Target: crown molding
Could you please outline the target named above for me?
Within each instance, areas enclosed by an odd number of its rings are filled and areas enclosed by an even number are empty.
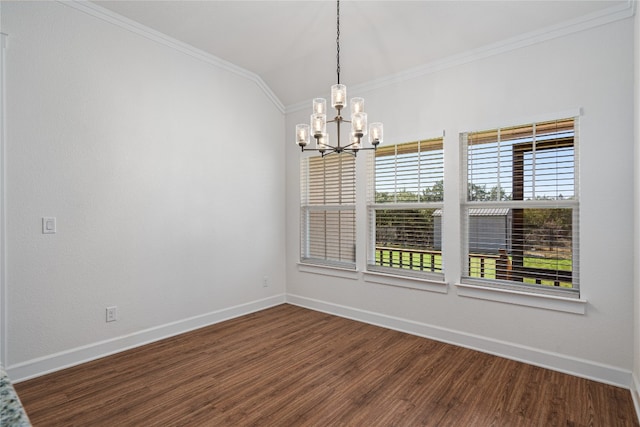
[[[85,0],[56,0],[60,3],[134,33],[160,44],[188,55],[199,60],[254,82],[281,113],[285,113],[285,107],[268,85],[256,74],[232,63],[224,60],[164,34],[95,4]]]
[[[389,86],[465,64],[547,41],[563,37],[634,16],[636,8],[636,1],[628,0],[625,4],[614,6],[548,27],[503,40],[425,64],[394,74],[353,86],[349,89],[359,93],[364,93]],[[311,99],[286,106],[285,113],[289,114],[307,108],[312,100]]]
[[[625,4],[614,6],[548,27],[507,39],[465,52],[438,60],[378,79],[353,86],[352,90],[365,93],[461,65],[572,34],[634,16],[637,5],[635,0],[628,0]],[[281,113],[286,114],[298,111],[308,107],[309,100],[285,106],[260,76],[245,69],[150,28],[86,0],[57,0],[58,2],[135,33],[148,39],[184,53],[202,61],[252,81],[260,88]]]

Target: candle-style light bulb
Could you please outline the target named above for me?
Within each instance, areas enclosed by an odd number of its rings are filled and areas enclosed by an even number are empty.
[[[327,133],[323,133],[318,139],[317,137],[317,149],[321,152],[323,152],[328,148],[329,144],[329,136]]]
[[[361,138],[352,133],[351,136],[351,148],[355,150],[357,150],[361,148]]]
[[[369,128],[369,140],[371,144],[375,147],[379,144],[383,142],[383,123],[376,122],[371,124]]]
[[[326,99],[322,98],[316,98],[314,99],[313,100],[313,114],[325,114],[325,116],[327,112],[326,109]]]
[[[296,141],[299,146],[304,148],[309,143],[310,137],[310,126],[307,124],[297,124],[296,127]]]
[[[326,133],[326,114],[312,114],[310,119],[312,135],[316,138],[320,137],[322,134]]]
[[[331,95],[332,107],[339,111],[346,105],[347,95],[347,89],[345,85],[340,84],[336,84],[331,87]]]
[[[352,115],[351,119],[352,129],[352,133],[357,136],[361,137],[367,134],[367,113],[361,112]]]
[[[351,116],[353,117],[354,114],[360,113],[364,112],[364,98],[357,97],[353,97],[350,102],[351,110]]]

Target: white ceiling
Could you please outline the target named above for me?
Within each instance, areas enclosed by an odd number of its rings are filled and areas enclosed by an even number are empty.
[[[98,5],[259,75],[286,107],[317,96],[328,96],[329,87],[336,82],[336,2],[332,0],[295,1],[94,1]],[[578,20],[627,4],[627,0],[484,1],[369,1],[343,0],[340,4],[341,83],[351,86],[368,82],[489,45]]]

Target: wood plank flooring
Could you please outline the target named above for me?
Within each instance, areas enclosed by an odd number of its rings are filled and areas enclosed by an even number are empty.
[[[34,426],[411,426],[638,426],[630,391],[466,349],[285,304],[18,384],[16,388]]]

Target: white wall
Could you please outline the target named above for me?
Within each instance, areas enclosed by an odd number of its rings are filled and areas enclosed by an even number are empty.
[[[385,122],[386,143],[403,142],[445,130],[446,212],[444,228],[446,279],[450,285],[446,294],[407,289],[299,271],[299,150],[293,146],[294,125],[308,120],[308,108],[288,113],[284,130],[281,112],[256,82],[60,3],[2,2],[1,31],[9,35],[6,53],[7,321],[7,365],[14,380],[27,377],[281,301],[285,287],[291,301],[622,385],[634,366],[633,324],[634,224],[633,155],[633,19],[625,19],[506,52],[487,56],[359,93],[366,98],[370,118]],[[580,140],[581,218],[581,290],[589,305],[582,315],[459,297],[454,286],[460,276],[459,179],[459,132],[534,120],[538,117],[581,107],[583,111]],[[363,155],[359,161],[359,248],[366,244]],[[41,217],[57,216],[58,234],[42,235]],[[106,324],[104,308],[118,305],[119,321]],[[366,261],[361,250],[357,263],[362,270]],[[271,278],[271,287],[262,288],[263,276]],[[252,117],[250,126],[241,125],[242,117]]]
[[[637,12],[637,0],[633,2],[636,9],[634,23],[634,114],[633,118],[634,126],[634,169],[635,173],[634,178],[634,299],[634,321],[633,344],[634,351],[633,376],[634,383],[632,388],[632,392],[637,413],[639,408],[640,374],[640,16]]]
[[[0,365],[4,365],[5,357],[5,339],[4,341],[6,323],[5,316],[5,305],[6,300],[5,293],[5,226],[4,193],[4,140],[5,130],[4,121],[5,117],[4,94],[5,90],[4,83],[4,55],[6,44],[6,35],[1,32],[1,25],[0,28]],[[0,23],[2,10],[0,6]]]
[[[2,32],[9,34],[6,55],[6,137],[7,276],[8,368],[16,380],[201,325],[284,301],[285,284],[284,193],[283,112],[255,81],[58,2],[2,2]],[[57,234],[41,234],[41,217],[57,217]],[[105,323],[105,307],[117,305],[120,319],[113,323]],[[269,277],[270,287],[263,287],[264,276]]]
[[[404,142],[445,130],[445,191],[444,260],[449,291],[444,294],[370,283],[360,278],[346,279],[300,271],[296,262],[299,258],[299,152],[292,141],[295,124],[307,120],[309,108],[287,113],[287,143],[287,296],[293,302],[437,338],[612,383],[629,386],[633,360],[633,209],[634,205],[633,178],[633,19],[627,18],[496,54],[479,54],[477,59],[418,76],[350,95],[365,96],[369,118],[384,122],[386,143]],[[544,116],[581,108],[579,150],[580,172],[580,296],[589,302],[583,315],[457,296],[455,285],[459,281],[461,266],[459,207],[459,132],[530,122]],[[360,197],[358,239],[362,254],[366,242],[365,205]],[[362,195],[366,189],[364,179],[359,179],[358,190]],[[359,256],[358,267],[364,269],[365,257]]]

